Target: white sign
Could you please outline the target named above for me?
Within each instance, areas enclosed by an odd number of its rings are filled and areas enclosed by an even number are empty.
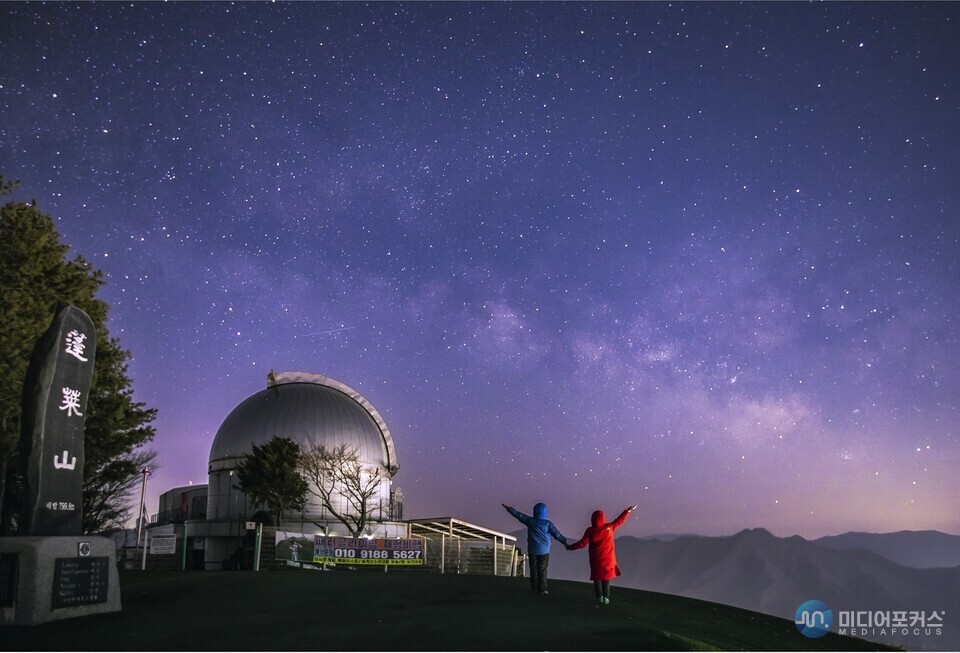
[[[174,554],[176,551],[176,535],[153,535],[150,539],[150,554]]]

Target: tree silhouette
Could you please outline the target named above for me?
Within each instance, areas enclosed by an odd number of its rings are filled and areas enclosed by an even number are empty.
[[[83,530],[90,534],[123,524],[130,516],[131,492],[139,480],[141,467],[153,459],[154,452],[141,448],[153,438],[156,411],[135,400],[126,367],[130,356],[107,331],[107,304],[95,296],[103,283],[102,274],[80,255],[68,260],[69,245],[63,244],[50,216],[41,212],[34,203],[10,202],[0,208],[0,324],[0,339],[0,534],[15,534],[22,491],[22,474],[19,464],[21,401],[25,374],[34,345],[50,324],[55,306],[60,301],[76,305],[89,315],[97,330],[96,359],[84,426]],[[19,184],[0,177],[0,195],[8,193]]]
[[[324,508],[344,525],[356,537],[360,536],[370,520],[375,505],[370,501],[378,492],[383,478],[379,468],[361,463],[356,448],[345,444],[335,446],[315,445],[302,453],[300,459],[300,470],[311,483],[310,492],[319,498]],[[344,501],[338,501],[341,496]]]
[[[244,455],[238,467],[237,473],[240,490],[255,504],[266,506],[274,516],[278,527],[282,524],[284,513],[288,510],[301,510],[305,509],[308,484],[299,471],[298,465],[301,454],[299,445],[290,438],[274,436],[264,445],[253,445],[252,452]]]

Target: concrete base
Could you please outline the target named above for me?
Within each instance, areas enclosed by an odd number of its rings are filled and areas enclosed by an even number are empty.
[[[62,619],[122,610],[116,558],[115,542],[106,538],[93,536],[60,536],[38,537],[0,537],[0,554],[15,554],[14,571],[13,606],[0,606],[0,625],[31,625]]]

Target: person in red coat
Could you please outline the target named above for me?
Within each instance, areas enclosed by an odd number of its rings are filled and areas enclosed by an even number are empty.
[[[609,604],[610,588],[610,580],[621,574],[616,561],[614,538],[613,532],[624,523],[629,515],[637,507],[634,505],[627,508],[612,522],[607,523],[604,512],[598,509],[593,514],[591,520],[592,526],[586,529],[581,539],[575,543],[566,545],[567,550],[575,550],[590,545],[588,550],[591,573],[590,577],[593,581],[598,605]]]

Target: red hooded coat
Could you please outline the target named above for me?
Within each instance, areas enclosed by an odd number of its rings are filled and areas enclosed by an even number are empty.
[[[625,522],[629,514],[629,510],[624,510],[613,522],[607,523],[602,510],[596,510],[591,517],[592,526],[586,529],[582,538],[577,542],[569,546],[570,550],[580,549],[590,544],[588,549],[591,572],[590,579],[602,581],[612,579],[621,574],[616,562],[613,532]]]

